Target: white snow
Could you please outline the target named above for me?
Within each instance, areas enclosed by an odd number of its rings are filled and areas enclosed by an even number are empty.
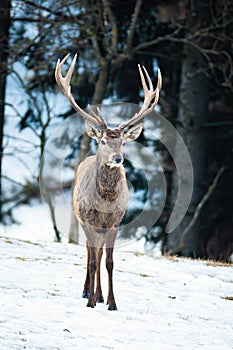
[[[1,252],[0,261],[1,284],[0,289],[0,350],[24,349],[35,350],[118,349],[156,349],[160,350],[186,349],[227,350],[233,349],[233,302],[225,297],[233,296],[233,266],[213,266],[204,261],[195,261],[187,259],[168,259],[164,257],[154,257],[132,251],[129,246],[115,252],[114,288],[118,311],[108,311],[106,304],[97,304],[96,308],[92,309],[86,307],[87,300],[81,298],[86,269],[86,256],[85,247],[62,243],[26,241],[12,236],[8,237],[3,232],[0,237]],[[105,301],[107,292],[107,274],[102,262],[102,282]]]

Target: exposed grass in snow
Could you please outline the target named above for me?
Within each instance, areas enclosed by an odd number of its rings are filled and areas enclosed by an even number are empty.
[[[214,263],[185,259],[158,257],[154,258],[137,252],[115,251],[114,287],[116,300],[119,311],[108,311],[106,304],[98,304],[94,310],[86,307],[86,300],[81,297],[86,268],[86,253],[84,247],[65,244],[32,242],[1,236],[0,241],[1,250],[0,263],[1,276],[0,297],[0,350],[23,349],[40,350],[113,349],[154,349],[159,350],[188,349],[229,350],[233,348],[233,270],[232,265],[221,265]],[[102,271],[103,292],[106,300],[107,288],[107,275],[103,262]]]

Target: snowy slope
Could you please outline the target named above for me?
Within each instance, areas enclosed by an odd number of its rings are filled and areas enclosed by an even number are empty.
[[[214,266],[204,262],[181,259],[170,260],[163,257],[154,258],[134,252],[115,251],[114,290],[119,311],[108,311],[105,304],[98,304],[94,310],[86,307],[86,300],[81,298],[86,266],[85,247],[54,243],[36,243],[0,236],[1,251],[0,262],[1,277],[0,294],[0,350],[23,349],[40,350],[113,349],[190,349],[227,350],[233,349],[233,300],[223,298],[233,296],[233,268],[229,266]],[[107,277],[103,263],[102,283],[105,298],[107,291],[106,281]]]

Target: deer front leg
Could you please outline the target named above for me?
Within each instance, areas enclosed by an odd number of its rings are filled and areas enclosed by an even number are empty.
[[[92,308],[96,305],[95,300],[94,291],[95,283],[96,265],[96,248],[92,246],[91,247],[89,246],[90,255],[89,266],[90,285],[90,292],[88,300],[87,306]]]
[[[86,277],[85,281],[84,286],[82,297],[84,298],[88,298],[90,293],[90,274],[89,270],[90,254],[90,249],[88,245],[88,242],[86,242],[87,254],[87,270]]]
[[[100,273],[101,265],[101,261],[103,253],[103,247],[97,249],[97,251],[96,256],[97,254],[97,282],[95,296],[95,301],[99,303],[103,303],[104,301],[103,294],[102,296],[101,280]]]
[[[107,300],[108,310],[117,310],[117,307],[115,301],[113,290],[113,283],[112,279],[113,267],[113,248],[106,248],[106,266],[108,273],[108,296]]]

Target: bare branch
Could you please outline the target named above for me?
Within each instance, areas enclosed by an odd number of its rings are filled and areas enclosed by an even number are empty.
[[[36,148],[40,146],[38,145],[37,145],[33,142],[23,138],[14,136],[7,134],[5,134],[5,136],[7,139],[11,139],[26,143],[27,144],[28,144]]]
[[[117,51],[118,39],[118,31],[116,21],[114,16],[110,5],[109,0],[103,0],[103,5],[107,15],[110,21],[112,29],[111,30],[111,35],[112,33],[111,40],[111,55],[115,55]]]
[[[106,64],[106,60],[105,59],[101,53],[97,38],[95,34],[93,32],[90,38],[92,42],[92,46],[95,54],[100,64],[100,66],[102,66]]]
[[[126,52],[130,50],[132,47],[133,39],[135,32],[135,30],[137,22],[140,12],[142,4],[142,0],[137,0],[134,10],[134,14],[133,12],[131,19],[131,22],[127,39],[125,50]]]
[[[174,255],[178,253],[183,249],[185,248],[185,240],[192,227],[193,227],[197,220],[199,216],[204,205],[211,195],[215,189],[217,185],[220,178],[225,170],[225,167],[221,167],[215,177],[213,181],[209,187],[208,190],[202,198],[198,205],[192,218],[189,224],[183,232],[180,242],[179,246],[173,249],[169,250],[166,254],[169,255]]]
[[[2,175],[2,179],[3,178],[8,181],[14,184],[15,185],[19,186],[24,187],[25,184],[24,184],[13,179],[5,175]]]

